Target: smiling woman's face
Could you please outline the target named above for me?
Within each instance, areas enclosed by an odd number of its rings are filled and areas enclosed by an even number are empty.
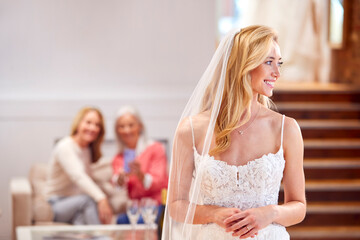
[[[75,136],[77,136],[80,142],[85,145],[89,144],[95,141],[98,137],[101,130],[101,120],[99,114],[95,111],[89,111],[89,112],[85,114],[78,127]]]
[[[137,144],[138,139],[140,135],[142,128],[141,124],[139,122],[136,118],[136,117],[129,113],[127,113],[117,119],[117,126],[116,130],[118,135],[127,148],[135,149]]]
[[[268,97],[272,96],[274,86],[276,81],[280,76],[280,68],[282,63],[281,60],[281,55],[279,45],[275,42],[273,42],[272,46],[269,53],[264,62],[250,72],[251,80],[251,84],[253,92],[264,95]]]

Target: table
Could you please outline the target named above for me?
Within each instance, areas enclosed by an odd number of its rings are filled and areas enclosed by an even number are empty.
[[[78,239],[87,240],[157,240],[157,225],[153,225],[148,229],[146,229],[146,225],[142,224],[135,225],[135,231],[132,231],[131,225],[127,224],[122,224],[120,225],[65,225],[37,226],[17,227],[16,230],[17,236],[17,240],[68,240],[72,239],[74,240]]]

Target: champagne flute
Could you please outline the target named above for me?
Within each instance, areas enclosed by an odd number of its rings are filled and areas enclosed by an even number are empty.
[[[132,230],[132,238],[135,239],[135,227],[138,221],[140,215],[139,202],[139,201],[135,199],[133,200],[129,200],[127,203],[126,208],[126,212],[130,222]]]
[[[143,218],[146,225],[147,231],[146,235],[147,235],[146,239],[149,239],[150,230],[151,226],[155,224],[156,216],[157,218],[158,209],[157,202],[154,200],[150,198],[143,198],[141,201],[141,213]]]

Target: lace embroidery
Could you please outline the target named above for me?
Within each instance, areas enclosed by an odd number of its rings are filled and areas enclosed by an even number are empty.
[[[278,203],[278,197],[285,164],[282,147],[275,153],[264,154],[261,158],[250,161],[246,164],[240,166],[230,165],[223,161],[214,159],[214,157],[207,155],[203,156],[198,153],[194,146],[195,169],[202,171],[202,177],[200,194],[202,204],[207,205],[215,205],[227,207],[235,207],[244,210]],[[215,224],[208,224],[202,226],[197,239],[236,239]],[[272,224],[260,231],[256,239],[279,240],[288,240],[289,236],[284,227],[276,224]]]
[[[285,165],[282,148],[275,154],[271,153],[264,155],[260,158],[250,161],[245,165],[238,166],[230,165],[223,161],[217,160],[209,156],[202,156],[196,151],[194,151],[195,157],[195,165],[197,169],[202,169],[201,197],[203,204],[218,205],[228,207],[236,207],[243,210],[251,208],[263,206],[271,204],[277,204],[279,191]]]

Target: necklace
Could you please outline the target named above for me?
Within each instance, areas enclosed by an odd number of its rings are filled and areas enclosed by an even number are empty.
[[[245,131],[251,127],[253,122],[254,122],[258,115],[258,114],[260,111],[261,106],[260,106],[255,116],[248,126],[248,127],[243,130],[236,129],[236,131],[240,134],[238,135],[243,135]]]

